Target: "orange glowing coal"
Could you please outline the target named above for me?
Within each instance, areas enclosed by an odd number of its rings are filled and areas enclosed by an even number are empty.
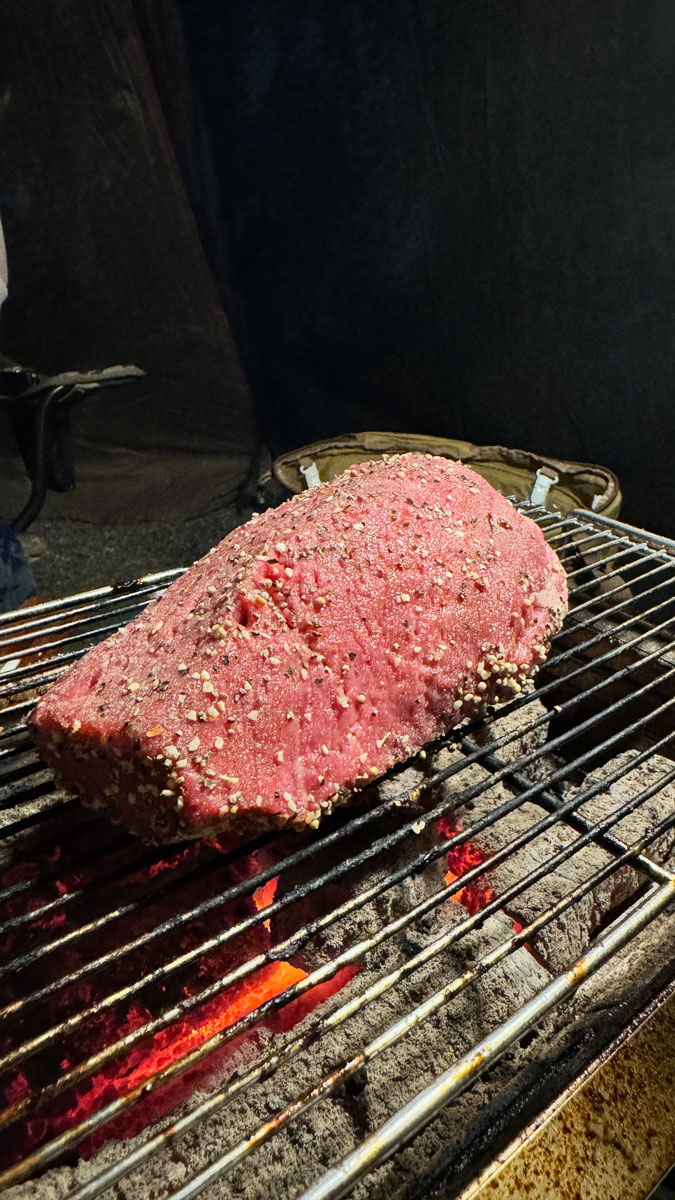
[[[29,1118],[0,1149],[1,1165],[9,1165],[45,1141],[81,1123],[111,1101],[130,1092],[269,1001],[306,979],[307,971],[287,961],[272,961],[148,1039],[141,1040],[126,1054],[40,1109],[35,1119]],[[197,1088],[208,1085],[209,1076],[217,1082],[230,1075],[236,1048],[246,1042],[257,1043],[260,1026],[254,1026],[189,1070],[89,1136],[77,1149],[80,1156],[88,1159],[110,1136],[122,1139],[133,1136],[168,1113]],[[269,920],[249,932],[242,950],[204,956],[194,980],[182,985],[175,999],[196,994],[243,960],[270,947]],[[282,1006],[264,1020],[264,1026],[275,1033],[288,1030],[341,988],[358,972],[351,966]],[[137,1000],[122,1012],[108,1011],[90,1033],[87,1047],[89,1054],[112,1044],[153,1020],[158,1013]],[[20,1070],[4,1090],[4,1103],[18,1103],[39,1087],[39,1081]],[[192,847],[182,848],[149,869],[150,874],[171,870],[197,853]],[[276,876],[254,892],[251,908],[259,910],[273,902],[278,880]],[[99,992],[90,984],[78,991],[77,985],[67,997],[71,1007],[97,1000]],[[76,1051],[65,1051],[59,1065],[64,1072],[76,1066],[83,1054],[81,1044]],[[229,917],[226,911],[211,914],[215,933]]]
[[[78,1096],[76,1104],[64,1114],[62,1127],[70,1129],[117,1095],[123,1095],[141,1084],[215,1035],[228,1028],[266,1002],[307,977],[307,972],[284,961],[263,966],[249,979],[235,986],[202,1008],[199,1013],[160,1032],[149,1043],[138,1047],[121,1063],[92,1078]],[[201,1077],[224,1068],[227,1075],[227,1059],[236,1043],[230,1043],[195,1069],[158,1092],[150,1101],[150,1111],[144,1111],[142,1104],[127,1115],[103,1127],[80,1146],[80,1156],[88,1159],[109,1137],[128,1138],[172,1110],[181,1099],[198,1087]],[[289,1029],[348,982],[357,971],[346,967],[327,983],[313,987],[305,994],[283,1007],[263,1024],[278,1033]],[[116,1031],[119,1037],[152,1015],[136,1010],[125,1025]],[[257,1039],[256,1029],[241,1035],[242,1039]],[[71,1065],[65,1060],[64,1069]]]
[[[448,851],[448,869],[445,875],[446,883],[450,884],[486,860],[486,856],[476,847],[467,842]],[[463,905],[471,915],[483,909],[494,897],[494,889],[488,885],[482,877],[461,888],[451,898]],[[452,824],[448,818],[440,818],[436,825],[440,838],[450,838],[462,830],[461,823]]]
[[[307,972],[284,961],[262,966],[251,978],[227,990],[222,996],[203,1006],[199,1013],[160,1032],[147,1044],[137,1047],[121,1064],[111,1067],[91,1079],[53,1131],[77,1124],[117,1095],[123,1095],[141,1084],[215,1035],[228,1028],[257,1008],[307,977]],[[109,1137],[128,1138],[173,1109],[179,1100],[199,1086],[201,1076],[223,1068],[228,1075],[227,1060],[234,1047],[232,1043],[204,1061],[199,1068],[178,1079],[152,1097],[148,1112],[142,1105],[96,1132],[80,1148],[80,1156],[88,1159]],[[348,982],[356,972],[346,968],[325,984],[313,987],[304,995],[284,1006],[264,1023],[278,1033],[289,1029]],[[117,1036],[122,1036],[151,1016],[137,1009],[126,1024],[117,1030]],[[243,1039],[257,1039],[256,1030],[241,1035]],[[65,1069],[70,1065],[66,1059],[62,1065]]]
[[[250,979],[232,987],[198,1012],[158,1033],[149,1042],[140,1044],[124,1059],[94,1076],[80,1088],[73,1104],[55,1120],[53,1132],[78,1124],[111,1100],[130,1091],[193,1050],[210,1038],[233,1025],[260,1005],[278,995],[306,976],[305,972],[284,961],[263,966]],[[153,1097],[151,1116],[136,1110],[105,1127],[88,1139],[80,1149],[82,1157],[88,1157],[111,1136],[126,1138],[135,1134],[149,1121],[171,1110],[179,1099],[183,1084],[177,1081]],[[115,1037],[121,1037],[151,1018],[152,1014],[140,1006],[134,1006],[124,1023],[115,1030]],[[65,1071],[73,1064],[65,1058],[61,1065]],[[193,1075],[188,1090],[192,1090],[197,1082]]]
[[[272,903],[276,893],[278,881],[278,875],[269,880],[263,885],[254,891],[253,896],[253,900],[258,910],[266,907]],[[270,922],[269,919],[263,922],[266,928],[270,930]]]
[[[360,966],[347,966],[325,983],[309,987],[303,995],[284,1003],[283,994],[309,977],[294,955],[294,962],[271,961],[146,1039],[140,1039],[124,1056],[106,1063],[98,1072],[44,1105],[18,1127],[14,1126],[0,1154],[3,1165],[20,1158],[46,1141],[74,1127],[112,1101],[140,1087],[156,1075],[277,996],[279,1007],[264,1019],[263,1026],[276,1034],[290,1029],[357,975]],[[270,950],[273,942],[269,918],[249,927],[244,938],[217,947],[205,954],[191,977],[179,976],[158,994],[103,1012],[82,1030],[82,1036],[62,1048],[60,1067],[65,1073],[85,1059],[155,1020],[163,1008],[200,994],[243,963]],[[111,1122],[92,1133],[78,1148],[80,1157],[90,1157],[110,1136],[122,1139],[134,1136],[167,1114],[197,1089],[219,1087],[236,1067],[240,1050],[260,1052],[259,1025],[255,1025],[161,1088],[150,1093]],[[274,903],[279,878],[274,876],[246,898],[204,914],[193,928],[183,930],[172,952],[188,952],[200,939],[207,938]],[[460,878],[486,858],[475,846],[467,843],[448,853],[446,881],[460,880],[454,898],[473,915],[493,899],[493,890],[481,879],[463,886]],[[63,1015],[97,1004],[114,986],[123,987],[128,976],[113,973],[111,978],[84,980],[63,992]],[[199,860],[199,844],[181,847],[129,877],[136,887],[152,876],[192,867]],[[33,1060],[25,1072],[19,1071],[4,1090],[4,1103],[20,1102],[43,1087],[40,1062]],[[139,908],[134,928],[123,927],[124,938],[133,936],[163,917],[161,897],[156,905]],[[239,864],[230,879],[248,878],[263,865],[252,858]],[[190,877],[183,902],[203,898],[198,874]],[[87,881],[76,872],[55,889],[60,896]],[[449,838],[461,828],[442,818],[437,825],[439,837]],[[68,933],[70,917],[64,909],[42,921],[44,929],[55,916]],[[69,951],[68,967],[75,972],[80,963],[77,940]],[[208,843],[210,848],[226,853],[229,843],[224,839]],[[120,971],[131,971],[135,965],[120,957]],[[214,874],[213,887],[223,888],[225,880]],[[55,862],[61,852],[51,851]]]

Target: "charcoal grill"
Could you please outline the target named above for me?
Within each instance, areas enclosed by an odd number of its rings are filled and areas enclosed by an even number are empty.
[[[374,1063],[396,1058],[414,1032],[447,1013],[464,1026],[465,1000],[525,952],[537,966],[531,987],[460,1049],[440,1045],[437,1068],[377,1123],[353,1120],[353,1144],[267,1192],[323,1200],[349,1195],[458,1195],[503,1146],[580,1070],[577,1050],[563,1044],[570,998],[595,977],[619,986],[627,955],[658,925],[662,953],[640,984],[637,1007],[621,1016],[625,1024],[669,985],[667,950],[674,889],[675,804],[657,805],[675,781],[675,543],[588,513],[559,514],[519,503],[536,520],[566,566],[571,592],[570,614],[532,693],[515,699],[489,719],[457,729],[364,803],[337,815],[315,835],[265,835],[243,846],[204,844],[173,854],[145,847],[60,791],[31,748],[23,722],[37,695],[89,646],[129,620],[181,573],[168,571],[0,616],[0,798],[4,961],[0,966],[0,1094],[4,1095],[0,1129],[27,1148],[0,1173],[0,1187],[42,1185],[54,1167],[65,1164],[58,1194],[81,1200],[119,1193],[162,1163],[165,1196],[220,1195],[276,1143],[312,1134],[314,1114],[335,1097],[354,1111]],[[286,985],[183,1045],[176,1056],[143,1075],[143,1050],[210,1003],[281,963],[296,963],[307,948],[406,881],[489,837],[489,848],[435,888],[397,909],[364,936],[345,936],[331,956],[311,960]],[[447,1144],[447,1128],[417,1178],[385,1174],[425,1129],[493,1079],[489,1131],[474,1137],[475,1105],[464,1145]],[[507,935],[488,943],[440,986],[414,986],[404,1012],[386,1005],[446,951],[456,953],[506,912]],[[545,931],[573,924],[575,912],[619,879],[613,902],[595,918],[586,943],[567,963],[543,950]],[[175,1089],[262,1028],[267,1032],[216,1082],[201,1074],[196,1088]],[[95,1106],[67,1105],[131,1055],[136,1065],[114,1093],[104,1087]],[[528,1048],[521,1099],[516,1104],[498,1065],[519,1047]],[[236,1107],[237,1126],[223,1125],[193,1163],[179,1147]],[[326,1060],[313,1080],[298,1068],[339,1032],[350,1052]],[[496,886],[519,854],[544,837],[549,852],[534,869],[512,871],[507,887]],[[130,1134],[118,1124],[144,1105],[170,1095],[179,1099]],[[551,882],[591,849],[599,856],[566,892]],[[207,977],[199,973],[207,957],[237,943],[249,949]],[[118,1130],[115,1152],[78,1165],[80,1149],[104,1142],[107,1129]],[[321,987],[322,1002],[296,1024],[278,1020]],[[481,903],[461,910],[453,897],[480,888]],[[379,1023],[353,1035],[359,1019],[380,1005]],[[667,1146],[644,1184],[644,1194],[667,1164]],[[299,917],[280,939],[275,924],[285,912]],[[394,943],[403,948],[394,967],[381,951]],[[510,920],[536,886],[525,920]],[[368,864],[384,858],[390,868],[368,877]],[[329,985],[357,969],[342,991]],[[599,1046],[589,1037],[584,1070]],[[632,775],[638,784],[613,795]],[[593,802],[615,796],[600,812]]]

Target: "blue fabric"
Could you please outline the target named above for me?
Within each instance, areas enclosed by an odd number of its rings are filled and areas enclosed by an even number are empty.
[[[18,607],[25,600],[35,594],[36,586],[32,573],[18,538],[10,526],[0,523],[0,612],[6,612]]]

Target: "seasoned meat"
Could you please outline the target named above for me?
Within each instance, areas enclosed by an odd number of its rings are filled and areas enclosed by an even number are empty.
[[[234,531],[125,628],[89,652],[40,700],[28,724],[44,757],[87,804],[105,807],[129,829],[157,843],[200,836],[229,828],[244,831],[276,824],[316,827],[323,814],[461,720],[519,692],[545,656],[551,634],[560,626],[567,606],[564,570],[538,528],[468,467],[436,457],[412,454],[355,466],[329,483],[301,494]]]

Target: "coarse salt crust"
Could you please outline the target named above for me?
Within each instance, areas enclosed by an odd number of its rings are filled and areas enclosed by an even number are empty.
[[[68,670],[39,702],[28,724],[43,757],[87,804],[102,808],[140,837],[160,843],[232,830],[243,833],[274,825],[316,828],[324,814],[454,725],[527,688],[566,612],[567,592],[563,568],[537,526],[465,465],[430,455],[411,454],[355,465],[331,482],[301,494],[233,531],[140,615]]]

